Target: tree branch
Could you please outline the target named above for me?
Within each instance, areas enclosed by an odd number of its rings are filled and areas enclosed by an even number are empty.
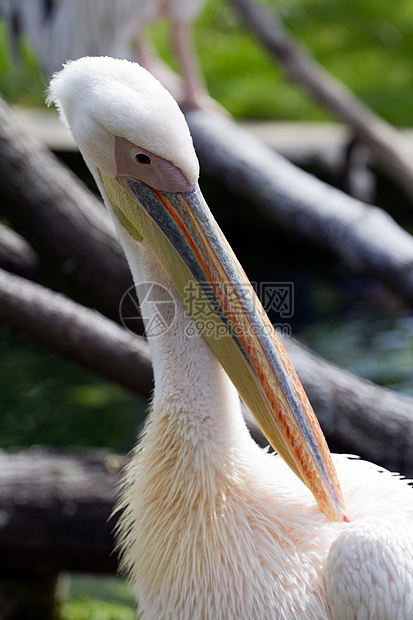
[[[2,224],[0,224],[0,268],[32,280],[38,273],[38,259],[35,253],[27,242],[19,235]]]
[[[405,231],[383,210],[363,203],[324,183],[296,167],[226,118],[203,111],[189,111],[186,116],[203,170],[223,181],[230,191],[250,200],[252,205],[263,210],[285,228],[293,231],[329,250],[357,272],[372,275],[385,283],[411,305],[413,304],[413,238]]]
[[[122,251],[117,241],[113,225],[106,211],[94,195],[35,138],[30,133],[17,117],[12,113],[4,102],[0,99],[0,198],[1,210],[16,230],[27,240],[43,262],[49,269],[53,267],[53,277],[57,278],[64,274],[70,274],[71,282],[76,284],[72,294],[87,304],[95,306],[108,316],[118,321],[119,303],[122,296],[133,283]]]
[[[113,531],[115,520],[111,515],[115,501],[115,490],[120,478],[120,471],[125,462],[123,458],[105,451],[87,451],[67,453],[38,448],[14,453],[0,452],[0,573],[8,575],[14,571],[45,574],[51,574],[63,571],[114,573],[117,568]]]
[[[388,389],[382,388],[367,380],[358,378],[321,358],[293,339],[289,338],[282,341],[308,395],[328,441],[332,443],[338,442],[338,451],[356,454],[367,460],[381,465],[392,471],[400,472],[408,477],[413,478],[413,399]]]
[[[413,147],[403,135],[364,105],[351,91],[322,67],[315,59],[296,43],[270,10],[252,0],[229,0],[261,43],[283,66],[289,78],[304,86],[313,97],[324,105],[345,122],[351,125],[360,139],[370,148],[374,159],[381,169],[397,183],[402,186],[409,197],[413,199]]]
[[[0,324],[17,335],[50,351],[64,356],[80,364],[107,379],[115,382],[147,400],[153,387],[151,358],[147,344],[143,337],[134,336],[96,311],[83,307],[64,296],[41,286],[0,270]]]

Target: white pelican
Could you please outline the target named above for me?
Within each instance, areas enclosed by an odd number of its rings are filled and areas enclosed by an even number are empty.
[[[112,216],[136,282],[154,282],[164,287],[164,311],[168,328],[150,341],[155,377],[155,392],[147,425],[125,477],[118,534],[123,566],[134,586],[143,618],[154,620],[268,620],[273,619],[298,620],[402,620],[413,619],[413,492],[404,480],[369,463],[337,454],[334,459],[344,496],[346,509],[326,444],[305,395],[242,270],[204,202],[197,183],[198,165],[187,125],[175,101],[151,75],[135,63],[107,58],[84,58],[67,65],[51,82],[49,100],[55,102],[78,144]],[[282,459],[258,448],[250,438],[241,414],[236,387],[278,452],[298,476],[294,475]],[[204,307],[207,326],[202,336],[189,313],[196,315],[189,295],[194,291]]]
[[[127,43],[131,44],[140,63],[161,76],[165,76],[165,70],[144,39],[146,26],[164,16],[170,21],[173,47],[183,75],[182,86],[171,85],[181,90],[179,98],[181,103],[192,106],[213,105],[208,99],[202,73],[199,69],[196,52],[191,40],[191,25],[205,4],[207,0],[0,0],[0,15],[7,21],[13,41],[24,37],[30,42],[44,71],[48,76],[61,69],[64,62],[88,55],[99,55],[124,56],[127,52]]]

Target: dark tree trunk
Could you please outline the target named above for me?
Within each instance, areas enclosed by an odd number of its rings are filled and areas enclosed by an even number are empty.
[[[80,183],[79,179],[65,167],[27,131],[20,121],[0,99],[0,213],[9,220],[15,230],[24,237],[38,255],[49,283],[53,283],[53,288],[64,288],[61,281],[70,275],[71,295],[86,305],[95,307],[113,319],[119,321],[119,304],[122,297],[133,283],[110,218],[100,201]]]
[[[89,450],[69,453],[37,448],[25,451],[0,453],[0,572],[4,574],[9,570],[45,574],[53,574],[63,571],[114,573],[117,567],[116,557],[113,553],[114,547],[113,530],[116,520],[112,513],[116,497],[116,488],[125,459],[109,452]]]

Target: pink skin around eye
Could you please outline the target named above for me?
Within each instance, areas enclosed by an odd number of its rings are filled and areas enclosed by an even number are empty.
[[[124,138],[115,137],[115,154],[117,169],[117,176],[133,178],[143,182],[157,190],[174,193],[181,192],[187,192],[193,188],[181,170],[170,162],[150,152],[135,145]]]

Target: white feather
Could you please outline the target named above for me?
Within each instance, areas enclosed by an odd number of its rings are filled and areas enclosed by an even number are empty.
[[[149,72],[135,64],[123,59],[103,58],[82,58],[75,62],[68,63],[63,71],[55,75],[50,84],[50,95],[48,101],[56,101],[63,122],[69,127],[83,154],[89,160],[99,164],[98,167],[108,176],[114,176],[116,167],[113,149],[114,135],[126,138],[142,148],[147,148],[152,152],[172,162],[180,169],[184,171],[189,181],[195,184],[199,174],[199,165],[194,152],[191,136],[183,115],[174,99]],[[153,120],[155,119],[165,131],[154,131]],[[95,105],[97,97],[100,105]],[[98,142],[100,149],[95,149]]]
[[[18,20],[20,32],[32,45],[46,74],[50,76],[69,60],[74,60],[84,56],[98,56],[103,55],[123,57],[127,52],[127,42],[135,38],[147,24],[163,16],[175,21],[186,22],[193,21],[207,0],[52,0],[50,12],[46,13],[44,0],[0,0],[0,12],[10,24]]]

